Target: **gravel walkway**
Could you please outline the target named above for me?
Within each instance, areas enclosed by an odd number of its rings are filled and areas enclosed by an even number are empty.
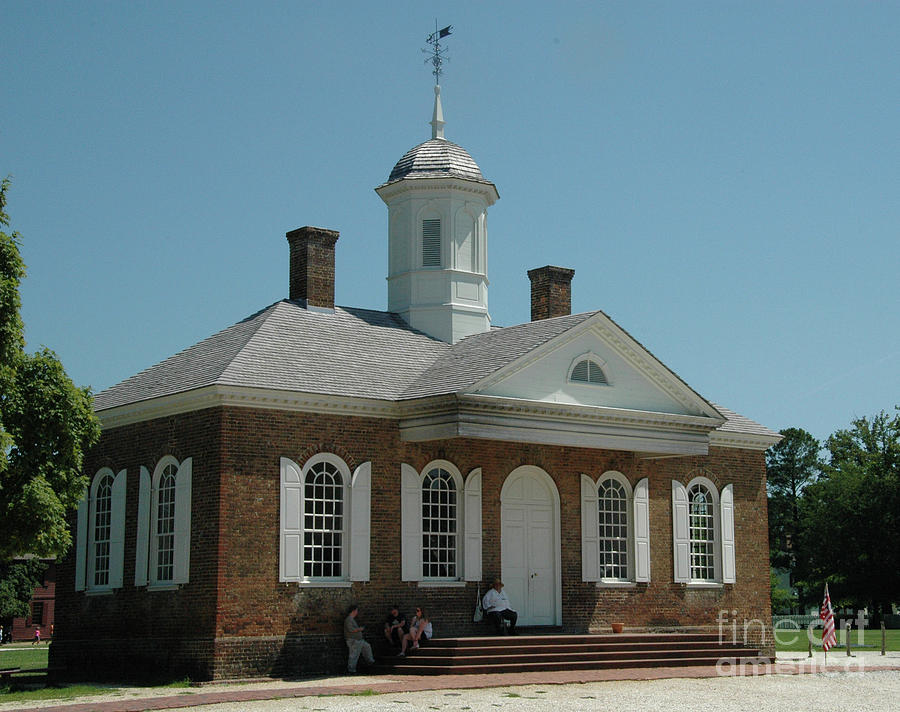
[[[763,669],[748,668],[738,677],[731,668],[701,667],[652,668],[491,675],[425,676],[348,676],[286,681],[270,680],[233,684],[207,684],[194,688],[115,688],[109,694],[73,699],[0,704],[0,712],[34,710],[40,712],[141,712],[145,710],[194,710],[198,712],[279,712],[289,710],[343,711],[348,710],[482,710],[519,712],[529,710],[606,710],[702,709],[717,712],[823,709],[862,712],[896,712],[900,707],[900,652],[892,652],[884,657],[864,650],[853,658],[831,652],[826,669],[820,653],[811,661],[803,654],[779,654],[777,664]]]

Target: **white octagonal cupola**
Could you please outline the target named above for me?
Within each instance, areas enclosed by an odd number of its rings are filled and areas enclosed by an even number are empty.
[[[448,343],[454,343],[469,335],[490,330],[487,296],[487,210],[499,197],[496,186],[484,178],[478,166],[466,150],[443,137],[443,120],[439,86],[435,86],[435,99],[431,139],[409,150],[395,165],[387,182],[374,189],[389,208],[388,310],[400,314],[411,326]]]

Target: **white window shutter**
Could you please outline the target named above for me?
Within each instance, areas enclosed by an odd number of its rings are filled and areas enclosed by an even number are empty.
[[[371,472],[371,462],[366,462],[359,466],[353,475],[351,484],[349,577],[351,581],[370,581],[370,530]]]
[[[401,581],[418,581],[422,579],[422,525],[421,480],[417,471],[409,465],[402,463],[401,468]]]
[[[673,551],[674,577],[675,583],[687,583],[690,579],[690,544],[689,521],[689,506],[687,490],[680,482],[672,480]]]
[[[110,536],[109,583],[110,588],[123,588],[124,553],[125,517],[125,507],[127,472],[123,469],[114,478],[111,493]]]
[[[78,504],[77,513],[76,535],[75,588],[76,592],[85,590],[88,528],[89,492],[87,487],[82,497]]]
[[[464,507],[464,577],[466,581],[480,581],[482,577],[482,477],[481,468],[477,468],[469,474],[465,484]]]
[[[301,467],[289,459],[282,457],[280,461],[281,482],[280,495],[280,581],[299,581],[302,573],[302,475]]]
[[[149,470],[141,465],[139,477],[139,490],[136,539],[135,570],[135,586],[146,586],[148,582],[148,569],[150,526],[151,488],[151,476]]]
[[[735,550],[734,511],[733,485],[729,484],[723,488],[720,497],[722,545],[722,577],[723,583],[736,583]]]
[[[643,478],[636,485],[634,490],[633,503],[635,562],[635,582],[650,582],[650,544],[649,521],[649,493],[648,478]]]
[[[582,552],[582,580],[586,582],[595,582],[600,580],[599,520],[597,488],[592,479],[586,475],[581,474],[581,512],[582,530],[581,534]]]
[[[192,495],[192,459],[188,458],[179,466],[176,477],[175,504],[175,562],[174,583],[183,584],[189,582],[190,559],[191,517]]]

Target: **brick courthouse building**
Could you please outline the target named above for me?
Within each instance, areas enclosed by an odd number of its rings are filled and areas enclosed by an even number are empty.
[[[309,227],[289,232],[290,296],[96,396],[104,434],[86,462],[91,484],[76,516],[76,547],[59,568],[57,631],[50,662],[78,675],[134,672],[188,674],[197,679],[238,677],[273,672],[309,673],[344,669],[341,619],[349,602],[359,602],[371,642],[380,638],[380,619],[391,601],[431,610],[437,636],[476,634],[472,616],[476,592],[500,574],[524,625],[557,627],[566,632],[607,631],[615,620],[634,631],[713,627],[721,609],[734,618],[771,622],[764,451],[779,435],[701,397],[602,311],[570,315],[571,270],[551,266],[532,270],[532,322],[492,329],[487,307],[487,210],[500,196],[465,150],[444,138],[440,94],[436,86],[432,138],[406,152],[377,191],[388,207],[388,312],[334,306],[334,252],[338,232]]]

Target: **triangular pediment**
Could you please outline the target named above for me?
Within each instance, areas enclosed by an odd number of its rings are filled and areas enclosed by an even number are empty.
[[[718,411],[605,314],[598,312],[586,320],[553,338],[472,385],[465,393],[470,394],[577,407],[591,406],[621,410],[722,419]]]

